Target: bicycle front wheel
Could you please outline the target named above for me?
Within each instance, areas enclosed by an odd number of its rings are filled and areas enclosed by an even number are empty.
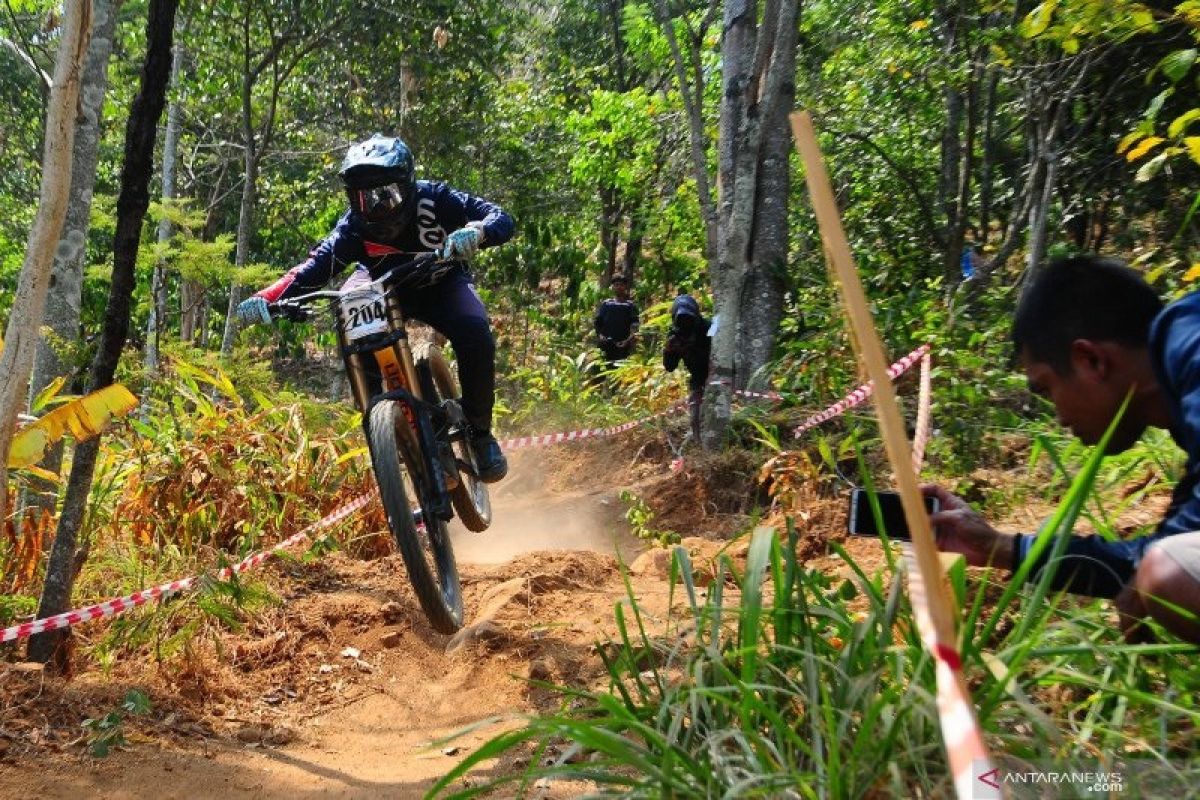
[[[384,400],[371,407],[368,423],[368,444],[376,479],[390,527],[404,561],[408,575],[422,609],[436,631],[447,634],[456,632],[463,625],[463,601],[457,569],[445,521],[434,514],[422,514],[421,505],[428,506],[433,487],[426,470],[419,439],[405,412],[414,413],[400,401]]]

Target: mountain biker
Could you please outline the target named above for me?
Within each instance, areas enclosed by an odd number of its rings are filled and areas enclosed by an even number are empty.
[[[629,280],[624,274],[615,274],[610,281],[615,296],[603,301],[597,310],[594,319],[594,327],[599,345],[608,368],[611,369],[617,360],[627,358],[633,349],[640,326],[640,316],[637,307],[629,298]]]
[[[514,235],[514,221],[502,208],[486,200],[454,189],[441,182],[415,179],[415,159],[402,139],[377,134],[350,147],[338,171],[350,205],[331,232],[309,254],[307,259],[236,307],[242,324],[270,323],[268,304],[317,290],[350,265],[357,265],[342,290],[362,285],[422,253],[439,252],[445,260],[434,263],[424,284],[404,294],[401,305],[406,315],[429,324],[449,339],[456,355],[463,396],[460,402],[470,429],[469,439],[481,480],[492,484],[507,474],[507,462],[491,430],[495,383],[495,343],[486,310],[475,290],[466,262],[481,249],[505,243]]]
[[[682,360],[689,373],[689,396],[688,400],[693,437],[698,442],[700,435],[700,409],[708,376],[711,350],[711,340],[708,335],[709,321],[702,316],[698,303],[690,294],[680,293],[673,302],[671,309],[671,324],[663,352],[663,366],[669,372],[673,372]]]

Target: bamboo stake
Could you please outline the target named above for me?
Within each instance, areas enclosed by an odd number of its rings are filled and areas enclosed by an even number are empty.
[[[811,119],[807,111],[790,115],[794,137],[805,168],[806,178],[825,251],[846,310],[855,348],[874,386],[873,397],[886,450],[898,486],[921,581],[925,589],[930,626],[928,646],[938,660],[939,704],[943,722],[943,736],[959,797],[970,797],[979,767],[984,773],[991,769],[959,663],[956,633],[956,619],[928,516],[925,510],[909,443],[892,384],[888,376],[886,360],[842,224]],[[947,729],[948,718],[956,719],[952,730]]]

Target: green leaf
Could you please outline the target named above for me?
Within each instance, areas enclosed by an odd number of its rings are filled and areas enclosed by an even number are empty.
[[[1198,54],[1197,47],[1171,52],[1159,62],[1158,67],[1172,84],[1177,83],[1186,76],[1195,62]]]
[[[1169,153],[1164,152],[1147,162],[1139,169],[1135,175],[1135,182],[1145,182],[1150,180],[1158,174],[1165,163]]]
[[[1058,4],[1057,0],[1048,0],[1039,5],[1027,15],[1021,25],[1022,33],[1028,38],[1035,38],[1045,32],[1048,28]]]
[[[1190,123],[1200,118],[1200,108],[1193,108],[1175,118],[1168,127],[1168,135],[1172,137],[1178,137],[1184,132]]]

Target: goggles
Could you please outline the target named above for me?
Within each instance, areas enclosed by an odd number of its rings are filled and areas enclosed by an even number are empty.
[[[404,206],[404,193],[398,183],[391,183],[368,189],[348,189],[349,198],[352,209],[369,220],[374,221],[386,220]]]

